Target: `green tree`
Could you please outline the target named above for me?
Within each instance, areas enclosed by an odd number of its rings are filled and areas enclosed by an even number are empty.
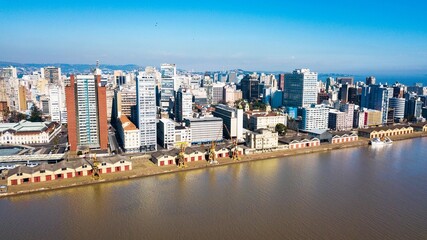
[[[14,123],[21,122],[19,121],[23,120],[27,119],[27,115],[24,114],[16,111],[12,111],[11,113],[10,111],[10,116],[8,120],[9,122]]]
[[[31,109],[31,113],[29,119],[29,121],[34,122],[42,122],[42,112],[37,106],[33,105]]]
[[[275,131],[279,133],[279,135],[283,135],[286,134],[287,128],[284,124],[280,123],[278,123],[275,127]]]

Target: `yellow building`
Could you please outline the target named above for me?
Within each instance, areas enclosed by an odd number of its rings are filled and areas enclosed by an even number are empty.
[[[394,136],[402,135],[406,134],[410,134],[414,131],[413,127],[409,126],[401,125],[403,126],[393,126],[379,127],[364,129],[360,129],[359,132],[359,136],[369,138],[380,138]]]
[[[20,84],[18,91],[19,108],[20,111],[25,111],[27,110],[27,106],[26,91],[26,87],[21,85]]]

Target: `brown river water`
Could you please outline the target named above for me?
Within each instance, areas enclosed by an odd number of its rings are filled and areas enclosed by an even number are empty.
[[[17,196],[0,199],[0,239],[364,239],[427,239],[427,138],[396,142],[384,147],[363,147],[238,164],[185,172],[149,177],[133,180],[72,188],[63,190]]]

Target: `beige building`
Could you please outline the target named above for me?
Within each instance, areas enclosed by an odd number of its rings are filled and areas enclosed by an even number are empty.
[[[7,178],[7,185],[19,185],[25,183],[33,183],[77,177],[89,176],[93,173],[92,166],[93,162],[82,159],[68,162],[64,161],[54,164],[42,164],[36,167],[19,166],[8,171]],[[110,158],[99,158],[100,165],[99,166],[101,174],[132,170],[132,162],[127,158],[117,156]]]
[[[369,138],[380,138],[394,136],[400,135],[409,134],[413,133],[414,129],[410,126],[401,125],[396,126],[376,127],[375,128],[361,129],[359,131],[359,136]]]
[[[259,150],[269,150],[274,149],[278,147],[278,134],[277,132],[273,132],[267,129],[258,129],[257,131],[253,132],[247,132],[246,135],[246,144],[249,148]]]
[[[122,146],[125,152],[139,152],[140,144],[140,132],[138,128],[130,121],[126,115],[121,115],[119,118],[119,122],[117,125],[117,130],[119,134],[120,138],[122,142]]]
[[[55,122],[31,122],[23,120],[18,123],[0,123],[0,144],[38,144],[47,143],[51,142],[56,135],[61,131],[61,125]]]
[[[350,132],[330,132],[332,135],[331,141],[329,141],[333,144],[351,142],[358,141],[358,136],[356,133]]]
[[[223,90],[223,100],[227,105],[234,106],[235,101],[242,99],[242,91],[240,90],[236,90],[235,87],[229,86],[231,85],[226,85]]]
[[[243,124],[244,128],[254,131],[258,129],[268,129],[272,131],[274,131],[277,124],[281,123],[285,125],[287,125],[287,116],[285,115],[273,112],[263,111],[246,111],[244,114],[243,120]]]
[[[307,148],[311,147],[320,146],[320,141],[318,138],[312,137],[302,137],[296,136],[294,137],[282,138],[281,137],[280,142],[284,143],[288,145],[290,150],[295,149]]]

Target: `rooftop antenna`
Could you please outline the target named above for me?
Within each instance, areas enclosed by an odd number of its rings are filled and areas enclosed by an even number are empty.
[[[99,60],[96,60],[96,68],[99,68]]]

